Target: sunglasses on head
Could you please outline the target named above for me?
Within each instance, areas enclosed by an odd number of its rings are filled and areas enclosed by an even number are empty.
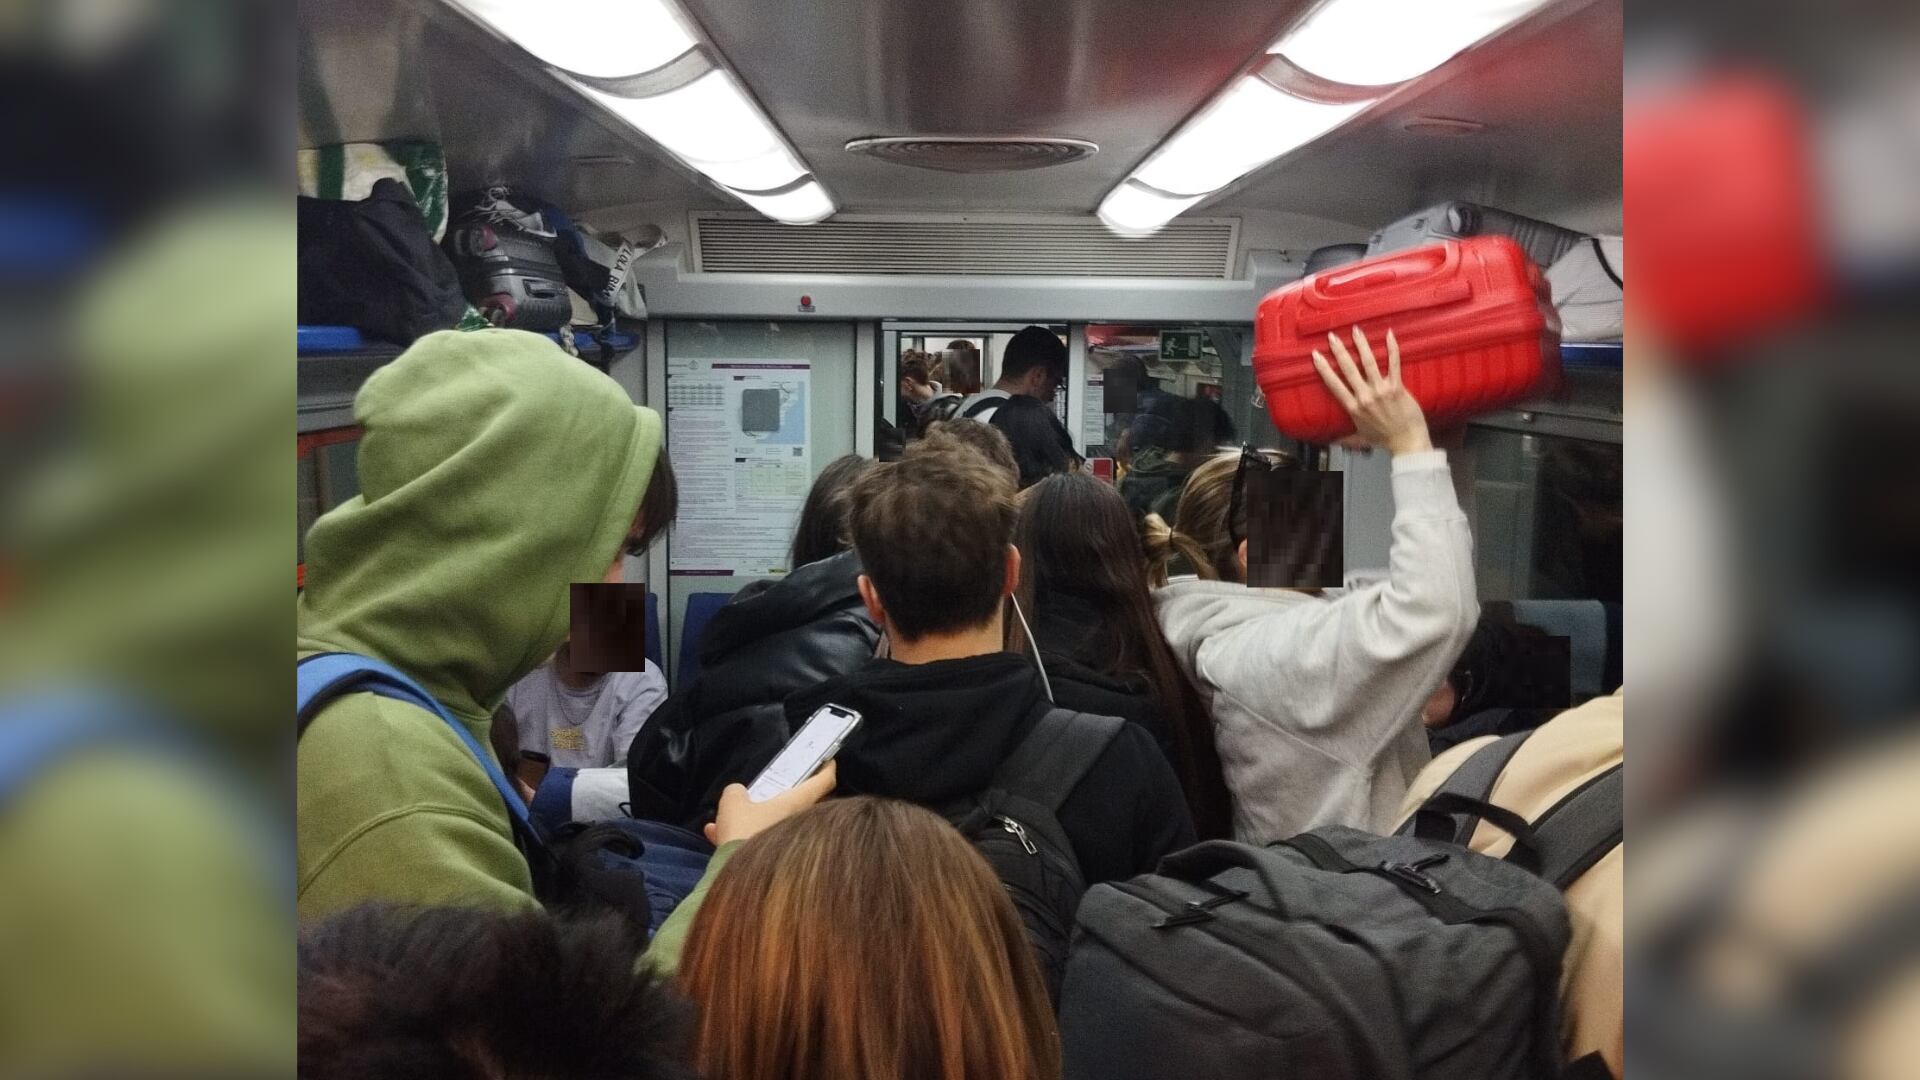
[[[1227,532],[1235,547],[1245,538],[1244,532],[1234,524],[1243,518],[1242,514],[1235,512],[1242,508],[1246,474],[1250,466],[1259,467],[1268,472],[1288,470],[1294,467],[1295,463],[1291,456],[1282,451],[1257,449],[1248,444],[1243,444],[1232,483],[1230,499],[1226,509]]]

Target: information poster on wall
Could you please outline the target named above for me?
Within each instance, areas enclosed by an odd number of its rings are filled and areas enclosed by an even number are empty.
[[[1106,414],[1103,410],[1104,404],[1104,372],[1090,368],[1086,380],[1085,402],[1082,423],[1082,437],[1083,448],[1104,445],[1106,441]]]
[[[804,360],[675,359],[669,362],[667,389],[669,448],[679,483],[680,509],[671,535],[670,570],[671,574],[765,576],[785,573],[793,530],[812,481],[809,417],[810,363]]]

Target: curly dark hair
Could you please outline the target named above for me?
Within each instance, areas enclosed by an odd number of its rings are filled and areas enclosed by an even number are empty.
[[[298,1076],[305,1080],[329,1080],[378,1076],[411,1080],[482,1080],[589,1077],[601,1080],[690,1080],[691,1012],[666,979],[635,967],[644,940],[619,918],[565,919],[538,910],[514,914],[471,908],[423,908],[365,905],[302,929],[298,946]]]

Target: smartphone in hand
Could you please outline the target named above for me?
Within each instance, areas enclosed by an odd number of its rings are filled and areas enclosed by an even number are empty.
[[[754,802],[764,802],[802,782],[832,758],[847,737],[861,721],[861,713],[837,705],[827,704],[815,712],[792,739],[761,772],[748,788],[747,797]]]

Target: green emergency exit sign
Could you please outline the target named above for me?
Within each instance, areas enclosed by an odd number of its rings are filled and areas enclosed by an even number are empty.
[[[1193,330],[1162,330],[1160,336],[1160,357],[1162,361],[1191,360],[1202,360],[1206,336],[1203,330]]]

